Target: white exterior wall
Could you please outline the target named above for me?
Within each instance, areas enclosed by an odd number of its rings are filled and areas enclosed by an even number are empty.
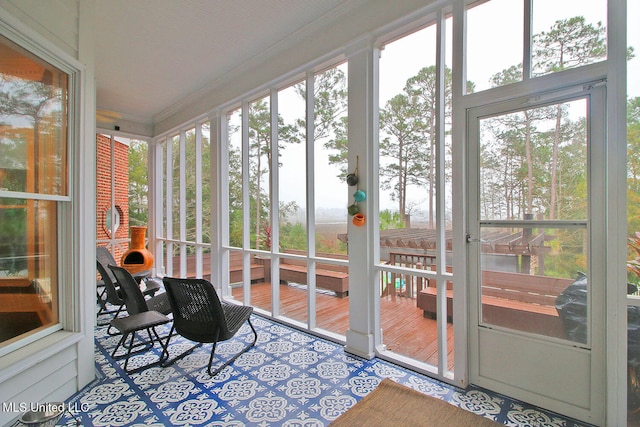
[[[69,155],[70,203],[61,203],[58,234],[60,253],[61,301],[60,322],[64,328],[0,358],[0,400],[1,404],[63,401],[94,379],[95,371],[93,327],[95,322],[95,102],[93,27],[94,0],[61,0],[56,2],[32,0],[0,1],[0,32],[20,41],[46,56],[58,59],[73,71],[72,89],[75,96],[70,100],[76,111],[70,131],[71,143]],[[0,425],[6,425],[19,417],[21,413],[1,410]]]

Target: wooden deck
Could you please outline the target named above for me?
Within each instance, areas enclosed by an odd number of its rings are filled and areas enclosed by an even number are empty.
[[[424,318],[423,311],[416,306],[416,299],[398,296],[383,296],[380,301],[381,313],[381,325],[383,332],[383,341],[388,350],[435,366],[438,362],[437,347],[436,321]],[[344,335],[349,327],[349,297],[339,298],[331,294],[317,293],[316,304],[317,327],[339,334]],[[280,285],[280,308],[282,316],[301,322],[307,323],[307,313],[308,309],[306,292],[305,288],[285,285]],[[255,307],[271,312],[271,283],[266,283],[251,284],[251,304]],[[453,327],[452,323],[447,323],[448,359],[448,369],[453,369]],[[233,288],[233,294],[236,299],[242,300],[242,287]]]

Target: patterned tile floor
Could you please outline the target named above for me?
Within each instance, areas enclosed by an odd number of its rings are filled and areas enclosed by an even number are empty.
[[[258,332],[258,344],[212,379],[206,372],[210,346],[204,346],[170,367],[153,367],[129,376],[122,371],[122,362],[114,362],[109,355],[119,338],[106,335],[106,327],[96,329],[96,380],[66,402],[76,419],[84,426],[294,426],[307,427],[327,425],[377,386],[383,378],[388,378],[509,426],[583,426],[574,421],[481,389],[472,387],[462,390],[378,359],[364,360],[345,353],[340,345],[317,338],[254,314],[252,321]],[[246,324],[236,338],[218,345],[216,360],[231,355],[253,336]],[[153,351],[136,357],[135,363],[147,363],[157,358],[160,352],[157,344]],[[181,351],[189,345],[185,340],[173,338],[171,346],[172,353]],[[77,423],[68,411],[58,424],[71,426]]]

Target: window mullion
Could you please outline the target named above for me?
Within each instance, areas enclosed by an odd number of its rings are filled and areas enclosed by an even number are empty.
[[[270,128],[272,145],[271,162],[269,166],[271,170],[270,192],[271,196],[271,227],[272,231],[271,236],[271,252],[277,252],[279,247],[279,169],[279,147],[278,110],[279,106],[278,101],[278,90],[272,89],[270,95],[270,115],[271,123]]]
[[[278,91],[272,88],[270,91],[270,122],[271,144],[271,163],[269,166],[271,172],[270,189],[269,193],[271,197],[270,204],[271,248],[269,248],[272,253],[279,248],[279,167],[279,139],[278,118],[279,114],[278,109]],[[280,315],[280,298],[279,277],[275,277],[274,281],[272,276],[271,290],[272,294],[272,314],[275,318]],[[279,276],[279,265],[273,263],[273,259],[271,259],[272,266],[271,273],[278,272],[277,276]]]
[[[163,152],[164,146],[160,141],[156,140],[150,147],[148,163],[150,164],[150,176],[152,176],[149,185],[150,229],[152,232],[148,235],[149,239],[149,247],[153,242],[153,251],[154,255],[157,260],[165,260],[164,255],[165,245],[161,242],[166,241],[164,234],[162,205],[163,177],[162,163],[164,154]],[[156,274],[160,272],[164,273],[163,262],[156,263]]]
[[[110,216],[111,226],[110,239],[111,241],[109,247],[111,248],[111,252],[115,254],[115,249],[117,242],[117,238],[114,229],[116,209],[115,208],[116,202],[115,198],[116,188],[116,182],[115,175],[116,177],[115,166],[115,137],[112,135],[110,139],[110,184]]]
[[[243,204],[242,208],[243,212],[243,240],[242,245],[244,250],[250,248],[250,208],[249,171],[250,166],[249,155],[249,105],[247,101],[243,101],[241,113],[241,125],[242,139],[241,143],[242,149],[242,194]],[[243,304],[250,305],[250,261],[248,253],[243,253]]]
[[[436,260],[438,277],[437,284],[437,308],[438,350],[438,374],[444,376],[448,367],[448,362],[446,309],[446,281],[442,278],[442,273],[446,271],[445,208],[445,163],[444,159],[446,151],[445,144],[446,84],[445,80],[446,52],[446,20],[441,10],[437,12],[436,49],[436,101],[435,112],[436,118],[435,149],[436,161],[435,169],[436,179],[436,245],[437,253]]]
[[[180,132],[179,153],[179,212],[180,220],[179,224],[180,244],[180,273],[181,277],[186,277],[187,269],[186,256],[187,258],[186,237],[186,134],[184,130]]]
[[[307,248],[308,260],[307,264],[308,306],[308,329],[314,329],[316,325],[315,272],[315,262],[308,259],[315,257],[316,238],[315,240],[315,169],[315,144],[314,137],[315,131],[314,124],[314,73],[308,72],[306,76],[306,139],[307,179]]]
[[[196,277],[202,277],[202,246],[200,245],[202,242],[202,212],[203,208],[202,201],[202,130],[203,123],[196,123],[195,130],[195,221],[196,233],[195,237],[196,241],[196,246],[195,250],[196,254]]]
[[[165,207],[166,229],[166,236],[167,241],[166,246],[166,273],[169,275],[173,275],[173,215],[172,205],[173,185],[172,175],[173,151],[172,147],[173,145],[171,137],[167,137],[165,144],[166,146],[165,181],[166,185],[165,192]]]
[[[531,65],[532,67],[532,15],[533,17],[532,8],[533,0],[524,0],[524,22],[523,45],[523,80],[527,80],[531,78],[532,74]]]

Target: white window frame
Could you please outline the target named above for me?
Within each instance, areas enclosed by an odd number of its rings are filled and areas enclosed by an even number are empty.
[[[52,349],[69,342],[77,342],[80,338],[78,334],[57,334],[63,332],[78,332],[83,329],[82,318],[83,307],[77,303],[82,292],[78,278],[82,276],[83,268],[79,265],[75,255],[86,251],[78,248],[83,245],[65,237],[77,233],[81,226],[75,219],[79,216],[82,209],[80,202],[83,191],[80,183],[92,182],[83,180],[77,165],[84,162],[78,141],[87,137],[87,130],[91,130],[82,120],[87,102],[87,95],[81,90],[86,86],[85,81],[87,73],[84,66],[52,43],[38,35],[18,21],[5,17],[0,20],[0,34],[68,75],[67,148],[67,178],[68,186],[66,195],[53,195],[6,191],[0,190],[0,198],[10,198],[55,201],[57,205],[58,220],[56,229],[58,252],[58,322],[0,349],[0,369],[9,366],[12,362],[10,357],[3,360],[6,356],[16,357],[26,348],[47,341],[47,346]]]

